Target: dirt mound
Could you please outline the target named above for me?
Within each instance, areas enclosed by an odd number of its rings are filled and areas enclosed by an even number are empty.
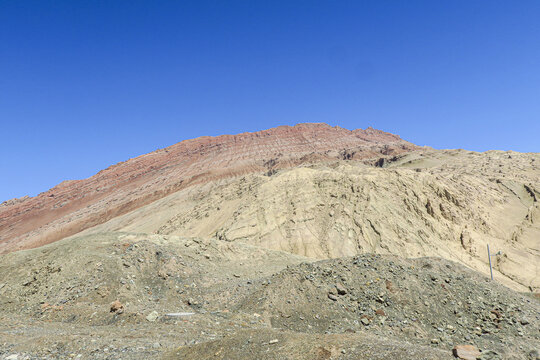
[[[239,277],[254,273],[262,276],[308,259],[290,254],[244,245],[181,237],[123,233],[109,233],[79,237],[62,241],[39,248],[3,255],[0,264],[0,306],[4,312],[24,314],[37,319],[89,323],[96,325],[117,321],[140,322],[153,310],[163,314],[169,312],[189,312],[192,306],[201,307],[203,295],[212,300],[212,294],[234,288]],[[110,304],[118,300],[123,306],[122,318],[109,313]]]
[[[306,263],[288,268],[273,276],[258,290],[236,305],[236,312],[257,313],[274,328],[305,333],[358,333],[375,335],[382,338],[395,338],[408,343],[420,346],[433,346],[450,351],[455,344],[471,343],[482,349],[494,352],[505,358],[512,354],[534,349],[539,345],[540,305],[537,301],[512,291],[461,265],[438,258],[405,259],[393,256],[362,255],[357,257]]]

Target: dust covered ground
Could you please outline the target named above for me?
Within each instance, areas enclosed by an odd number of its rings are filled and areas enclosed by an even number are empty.
[[[454,345],[471,344],[476,346],[484,359],[537,359],[540,346],[540,303],[533,295],[516,292],[458,263],[434,257],[407,259],[393,255],[367,254],[317,261],[311,258],[233,241],[121,232],[111,232],[69,238],[40,248],[3,255],[0,262],[0,359],[56,359],[60,358],[121,359],[165,358],[174,359],[451,359]]]

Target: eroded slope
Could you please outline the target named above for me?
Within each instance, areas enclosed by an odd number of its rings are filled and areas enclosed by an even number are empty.
[[[112,166],[87,179],[65,182],[35,197],[12,200],[0,204],[0,253],[40,246],[74,234],[155,201],[189,186],[243,174],[270,172],[303,164],[339,158],[368,158],[385,154],[398,154],[418,148],[394,135],[370,128],[366,129],[349,130],[324,124],[300,124],[293,127],[285,126],[257,132],[187,140],[171,146]]]
[[[248,175],[185,189],[154,203],[89,230],[91,234],[105,231],[130,231],[215,238],[232,242],[237,241],[314,258],[332,258],[367,253],[394,254],[406,257],[439,256],[461,262],[484,273],[488,272],[486,247],[488,243],[495,252],[501,250],[503,255],[493,258],[497,279],[514,288],[526,291],[538,291],[540,284],[540,211],[539,207],[540,185],[540,155],[498,152],[476,153],[456,150],[448,151],[425,150],[372,162],[348,161],[329,162],[280,171],[271,175]]]

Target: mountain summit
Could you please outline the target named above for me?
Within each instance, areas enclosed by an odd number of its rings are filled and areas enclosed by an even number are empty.
[[[66,181],[35,197],[5,201],[0,208],[0,253],[37,247],[61,239],[102,223],[193,185],[258,172],[271,172],[308,163],[315,163],[339,159],[366,159],[398,154],[418,149],[415,145],[403,140],[399,136],[371,128],[350,131],[340,127],[334,127],[321,123],[306,123],[293,126],[282,126],[258,132],[212,137],[201,137],[176,144],[114,165],[87,179]]]

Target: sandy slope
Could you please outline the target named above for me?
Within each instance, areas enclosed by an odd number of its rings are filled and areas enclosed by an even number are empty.
[[[406,257],[439,256],[461,262],[483,273],[488,273],[486,246],[488,242],[494,251],[502,250],[502,255],[494,258],[496,279],[519,290],[537,291],[540,287],[540,166],[540,155],[498,152],[477,153],[458,150],[443,151],[423,150],[406,155],[386,158],[381,167],[373,166],[373,162],[335,161],[283,170],[271,176],[254,174],[213,182],[183,190],[85,232],[128,231],[201,237],[243,242],[314,258],[331,258],[369,252],[400,255]]]

